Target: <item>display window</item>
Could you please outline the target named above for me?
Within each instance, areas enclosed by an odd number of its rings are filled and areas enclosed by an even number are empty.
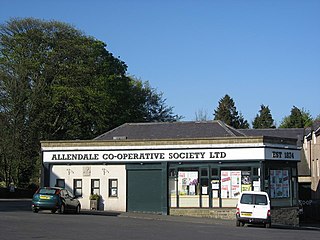
[[[260,168],[254,167],[244,167],[237,169],[225,169],[221,170],[215,167],[202,167],[198,168],[169,170],[170,177],[169,181],[170,203],[170,207],[234,207],[241,192],[254,190],[255,191],[260,191]]]
[[[179,171],[178,174],[178,191],[179,195],[197,195],[198,193],[197,187],[198,185],[198,171]]]
[[[290,188],[289,179],[289,171],[287,170],[270,170],[270,194],[271,198],[288,198],[290,195],[290,191],[289,193]]]

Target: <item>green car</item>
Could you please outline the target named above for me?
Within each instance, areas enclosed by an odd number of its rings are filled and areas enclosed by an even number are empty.
[[[81,208],[81,205],[79,200],[75,197],[73,195],[71,192],[63,188],[53,187],[42,187],[44,188],[39,188],[33,196],[32,203],[32,210],[35,214],[36,213],[40,210],[51,210],[52,214],[59,210],[59,213],[63,213],[71,211],[75,213],[79,213]]]

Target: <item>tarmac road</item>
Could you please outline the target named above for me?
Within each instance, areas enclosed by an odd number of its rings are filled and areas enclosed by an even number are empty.
[[[110,212],[99,212],[83,211],[80,215],[70,214],[52,214],[48,211],[39,212],[38,214],[32,213],[30,200],[0,200],[0,224],[1,228],[0,235],[0,240],[11,239],[78,239],[76,240],[89,239],[130,239],[151,240],[164,239],[168,240],[173,239],[177,240],[219,239],[227,240],[230,239],[257,239],[261,240],[268,239],[279,239],[283,240],[288,239],[306,239],[311,240],[320,238],[320,233],[319,228],[307,229],[309,228],[293,229],[275,227],[268,229],[258,226],[252,226],[237,228],[233,221],[228,221],[209,219],[187,217],[167,216],[148,214],[122,213]]]

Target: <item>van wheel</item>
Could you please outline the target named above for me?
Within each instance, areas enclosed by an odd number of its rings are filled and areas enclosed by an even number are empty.
[[[239,227],[241,226],[241,224],[239,220],[236,220],[236,226]]]
[[[265,226],[265,228],[271,228],[271,223],[266,223]]]

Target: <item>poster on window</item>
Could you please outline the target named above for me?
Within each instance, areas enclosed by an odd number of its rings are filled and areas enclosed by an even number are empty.
[[[196,187],[198,183],[198,172],[186,171],[179,171],[178,178],[178,187],[179,195],[196,195]]]
[[[239,195],[241,191],[241,171],[221,171],[221,197],[224,198],[237,198]]]
[[[289,174],[288,170],[270,170],[270,191],[271,198],[288,198],[289,196]]]
[[[241,171],[241,189],[242,193],[244,191],[250,191],[252,190],[252,186],[251,177],[250,178],[251,172],[249,171]]]

